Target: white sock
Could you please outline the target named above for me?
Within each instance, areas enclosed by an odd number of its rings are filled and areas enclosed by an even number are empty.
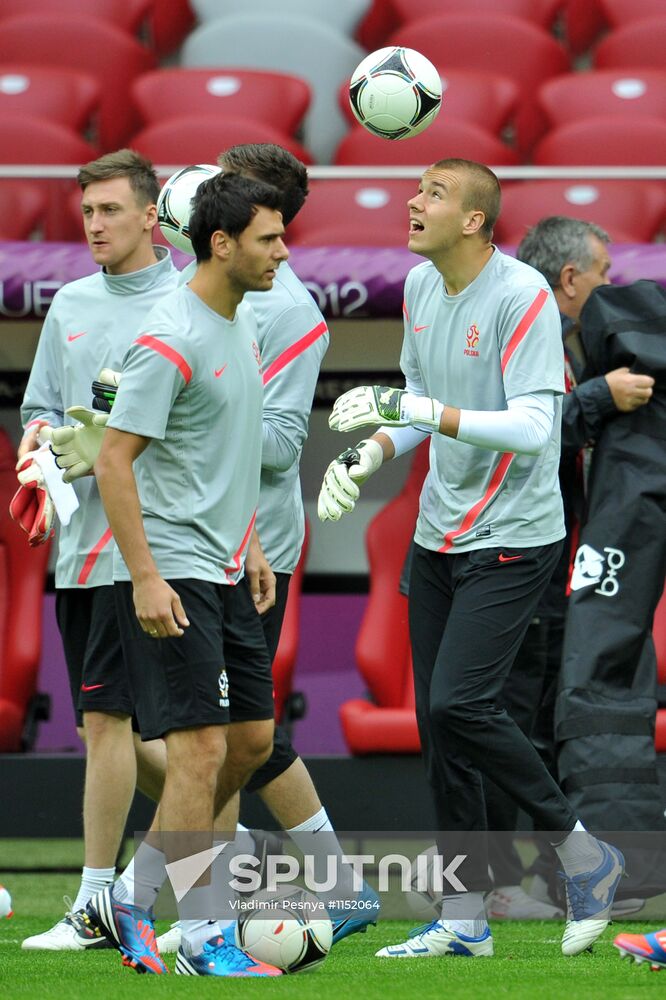
[[[188,919],[180,921],[181,931],[181,946],[185,954],[193,956],[201,953],[206,942],[220,934],[220,927],[218,922],[205,919]],[[195,890],[190,890],[190,894]]]
[[[91,897],[109,885],[113,883],[116,871],[115,867],[105,868],[93,868],[84,866],[82,869],[82,877],[76,898],[73,904],[73,913],[85,908]]]
[[[161,888],[167,877],[165,856],[163,852],[143,841],[139,846],[136,853],[115,884],[113,892],[115,899],[119,902],[127,902],[145,909],[150,909],[154,904]]]
[[[579,874],[592,871],[598,867],[603,856],[598,840],[586,830],[581,822],[577,821],[573,829],[560,844],[553,845],[567,876],[572,877]]]
[[[286,831],[303,854],[312,856],[315,881],[323,885],[326,881],[329,873],[337,873],[337,879],[334,885],[327,889],[318,890],[318,894],[323,901],[327,898],[354,898],[357,893],[353,886],[353,868],[343,860],[344,852],[338,840],[326,811],[323,805],[319,811],[302,823]],[[329,864],[329,858],[337,858],[336,864]]]
[[[482,892],[467,892],[443,897],[442,904],[441,922],[449,930],[474,938],[479,937],[486,931],[487,925],[484,903],[484,897]]]

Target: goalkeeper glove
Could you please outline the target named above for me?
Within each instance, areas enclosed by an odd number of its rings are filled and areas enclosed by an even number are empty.
[[[97,380],[94,380],[92,384],[93,400],[92,405],[93,409],[108,413],[111,411],[116,395],[121,376],[121,373],[105,367],[100,373]]]
[[[91,472],[99,454],[109,414],[95,411],[82,406],[72,406],[65,412],[79,422],[56,428],[49,428],[42,430],[42,435],[48,439],[58,467],[64,470],[62,478],[65,483],[69,483]]]
[[[42,469],[34,459],[34,451],[23,456],[16,466],[20,486],[10,502],[9,511],[11,516],[28,535],[29,546],[33,547],[45,543],[54,533],[55,507],[48,490]]]
[[[336,400],[329,421],[330,428],[339,431],[350,431],[368,425],[397,427],[410,426],[431,432],[438,430],[444,406],[439,400],[413,394],[403,390],[385,386],[361,386],[346,392]]]
[[[340,454],[327,468],[318,499],[318,517],[323,523],[327,520],[338,521],[344,513],[352,512],[360,493],[359,487],[375,472],[379,469],[383,461],[383,451],[378,442],[371,440],[361,440],[354,449],[349,449]]]

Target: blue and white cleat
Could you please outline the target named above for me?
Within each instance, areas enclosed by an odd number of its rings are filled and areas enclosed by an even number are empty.
[[[629,957],[633,959],[636,964],[649,963],[652,970],[657,971],[666,967],[666,928],[645,935],[637,934],[621,934],[616,937],[613,944],[619,951],[622,958]]]
[[[364,881],[362,888],[355,899],[349,899],[349,908],[329,907],[328,912],[332,923],[333,931],[332,943],[334,944],[355,933],[365,933],[369,925],[375,926],[382,906],[378,895],[368,883]]]
[[[603,932],[610,922],[612,905],[617,887],[624,872],[624,857],[618,849],[602,841],[597,841],[602,853],[602,860],[595,870],[570,877],[565,877],[565,888],[567,900],[567,919],[562,940],[562,953],[566,956],[576,955],[589,948]]]
[[[376,957],[397,958],[421,958],[451,956],[468,957],[491,957],[494,953],[492,934],[488,925],[480,937],[470,937],[450,929],[440,920],[436,920],[401,944],[385,946],[376,953]]]
[[[123,964],[134,969],[139,973],[164,974],[170,972],[159,954],[154,931],[154,919],[151,911],[123,902],[116,901],[113,895],[113,886],[108,886],[90,899],[86,910],[90,917],[100,928],[107,939],[123,956]]]
[[[217,936],[205,943],[202,952],[196,955],[187,955],[181,945],[177,954],[175,973],[184,975],[230,977],[269,977],[282,975],[282,970],[268,964],[256,960],[234,945],[226,943],[222,936]]]

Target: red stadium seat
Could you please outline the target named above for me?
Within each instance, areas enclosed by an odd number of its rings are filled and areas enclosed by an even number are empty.
[[[322,180],[310,182],[310,191],[305,205],[288,229],[288,244],[311,246],[322,245],[406,245],[408,230],[408,215],[407,202],[417,191],[417,180],[364,181],[360,180]]]
[[[515,183],[505,186],[502,193],[502,211],[495,228],[496,240],[507,243],[518,243],[529,228],[545,216],[562,215],[594,222],[606,230],[615,242],[647,242],[653,240],[660,231],[666,217],[666,188],[657,182],[613,180],[589,181],[568,181],[554,180]]]
[[[498,136],[515,113],[519,100],[519,89],[515,82],[508,77],[488,73],[454,69],[441,69],[443,103],[441,112],[447,119],[455,118],[480,127]],[[351,109],[349,99],[349,86],[346,81],[339,90],[340,105],[351,125],[356,125],[357,121]]]
[[[663,0],[598,0],[608,23],[614,29],[641,20],[666,16],[666,10]]]
[[[539,90],[538,97],[539,103],[552,126],[560,126],[576,120],[601,115],[620,115],[633,118],[644,115],[666,119],[666,71],[649,70],[637,70],[630,72],[617,69],[569,74],[546,82]]]
[[[534,151],[533,160],[536,165],[631,165],[662,166],[666,160],[666,120],[647,117],[628,119],[621,117],[599,116],[581,120],[552,130],[539,143]]]
[[[263,123],[251,121],[241,117],[222,117],[208,114],[174,118],[149,126],[133,137],[130,142],[131,147],[159,164],[177,166],[193,163],[215,163],[219,152],[232,145],[254,142],[278,143],[307,164],[313,163],[310,154],[297,142],[276,129]]]
[[[360,44],[370,52],[384,46],[388,37],[398,27],[399,21],[392,0],[373,0],[371,7],[358,28],[356,36]]]
[[[520,18],[547,29],[551,26],[559,9],[563,6],[564,0],[465,0],[464,13],[475,13],[508,15]],[[419,0],[418,4],[410,0],[390,0],[401,24],[406,24],[428,17],[461,13],[461,0]]]
[[[350,131],[342,140],[336,152],[334,161],[335,165],[403,165],[427,166],[440,159],[448,157],[459,157],[476,160],[491,165],[515,165],[520,161],[515,151],[502,143],[499,139],[476,126],[454,119],[448,120],[440,115],[425,132],[403,140],[388,141],[373,135],[360,125]]]
[[[194,25],[195,19],[188,0],[155,0],[150,20],[150,26],[153,46],[158,56],[163,57],[169,55],[180,45]]]
[[[593,53],[593,63],[595,69],[606,69],[622,67],[633,69],[639,68],[664,70],[666,63],[666,9],[663,17],[638,21],[612,31],[600,41]]]
[[[26,534],[11,520],[8,510],[9,503],[17,488],[15,465],[16,460],[15,451],[5,431],[0,429],[0,752],[13,752],[23,749],[22,736],[31,705],[36,696],[37,678],[41,652],[41,612],[49,551],[49,543],[32,549],[28,546]]]
[[[657,679],[659,685],[666,686],[666,590],[660,600],[655,611],[652,631],[657,661]],[[666,751],[666,709],[662,708],[657,710],[656,719],[655,744],[657,751]]]
[[[295,134],[310,103],[310,88],[304,79],[282,73],[231,68],[212,69],[178,68],[158,70],[144,75],[135,80],[132,87],[132,95],[136,106],[144,122],[150,124],[191,113],[241,117],[265,123],[291,136]]]
[[[567,42],[573,55],[578,56],[587,51],[607,25],[605,14],[600,4],[600,0],[566,0],[564,17]]]
[[[569,58],[563,47],[547,32],[525,21],[510,16],[471,14],[428,18],[406,25],[394,32],[389,42],[418,49],[437,66],[449,69],[491,68],[492,72],[508,76],[520,87],[521,101],[515,120],[517,146],[524,153],[528,152],[544,130],[543,114],[535,103],[536,88],[545,80],[568,71],[570,67]]]
[[[35,115],[82,132],[90,123],[92,114],[98,108],[100,97],[100,87],[95,77],[83,72],[62,68],[38,66],[27,63],[1,63],[0,68],[0,112]]]
[[[116,149],[125,142],[135,129],[135,118],[129,97],[129,88],[134,77],[153,68],[155,56],[121,29],[96,18],[80,16],[35,14],[12,18],[2,22],[0,33],[0,64],[4,62],[30,61],[42,66],[56,66],[75,69],[90,73],[97,79],[101,88],[101,97],[98,127],[100,144],[105,150]]]
[[[420,490],[428,468],[428,442],[417,448],[405,486],[371,521],[366,534],[366,544],[370,568],[370,594],[357,639],[355,650],[358,667],[372,700],[354,699],[343,703],[339,710],[342,729],[347,744],[352,754],[385,753],[419,753],[420,745],[416,722],[406,597],[399,592],[399,580],[417,519]]]
[[[95,17],[110,23],[131,34],[136,34],[146,22],[156,0],[96,0],[92,3],[88,0],[0,0],[0,20],[21,15],[40,14],[74,16]]]
[[[293,675],[297,659],[300,629],[300,614],[303,577],[309,542],[309,526],[306,520],[306,532],[300,557],[291,579],[280,638],[272,668],[274,691],[275,715],[276,721],[289,724],[293,717],[290,712],[293,683]]]
[[[36,230],[43,229],[49,201],[47,193],[41,184],[25,180],[1,180],[0,185],[0,240],[28,240]]]

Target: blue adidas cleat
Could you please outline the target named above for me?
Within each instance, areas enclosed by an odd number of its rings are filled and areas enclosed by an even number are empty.
[[[355,898],[348,901],[349,906],[344,908],[338,907],[327,908],[332,923],[333,931],[332,943],[334,944],[355,933],[365,933],[368,926],[376,924],[380,912],[381,904],[378,894],[365,880],[361,890]]]
[[[637,964],[649,963],[652,970],[657,971],[666,967],[666,928],[645,935],[624,933],[617,936],[613,943],[619,951],[622,958],[629,957]]]
[[[595,870],[570,877],[564,876],[567,901],[567,919],[562,940],[562,953],[567,956],[576,955],[591,947],[608,925],[611,918],[611,909],[616,890],[624,871],[624,857],[618,849],[602,841],[596,841],[602,853],[602,860]]]
[[[202,976],[235,977],[270,977],[282,975],[282,971],[274,966],[256,960],[234,945],[226,943],[222,936],[217,936],[205,943],[202,952],[196,955],[187,955],[181,946],[178,951],[175,970],[176,974]]]
[[[107,939],[123,956],[123,964],[134,969],[139,973],[165,974],[169,971],[159,953],[156,942],[152,912],[125,902],[119,902],[114,899],[112,886],[108,886],[89,900],[86,910],[89,916],[100,928]]]
[[[492,936],[488,925],[480,936],[473,937],[451,930],[439,918],[416,932],[401,944],[385,946],[376,953],[376,957],[389,958],[423,958],[453,956],[474,958],[479,957],[492,957],[494,952]]]

